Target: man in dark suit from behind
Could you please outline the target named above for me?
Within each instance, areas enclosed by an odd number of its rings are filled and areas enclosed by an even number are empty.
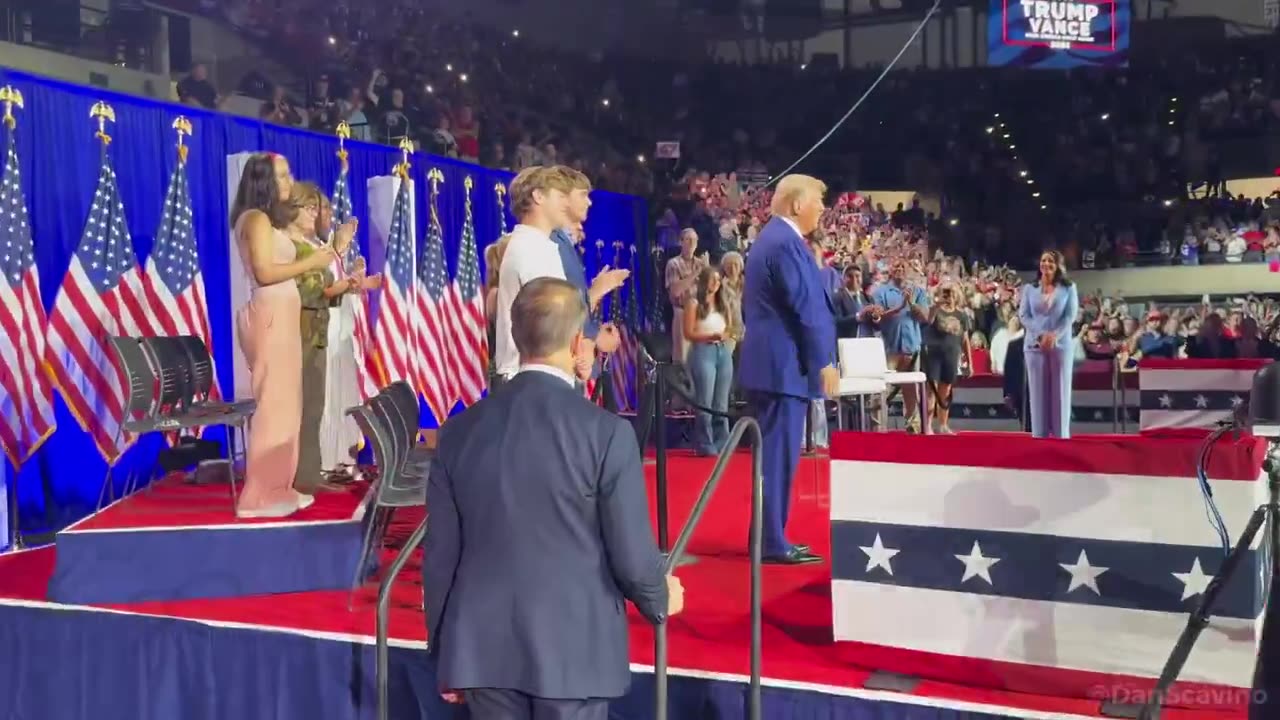
[[[630,600],[650,623],[660,624],[683,607],[683,592],[677,578],[666,576],[650,523],[640,451],[631,425],[589,402],[575,388],[575,359],[582,344],[586,307],[579,289],[564,280],[543,277],[522,286],[512,306],[512,336],[520,356],[520,370],[511,380],[442,428],[427,490],[428,528],[424,546],[423,581],[430,653],[436,658],[440,688],[448,701],[464,701],[477,720],[606,720],[609,699],[624,695],[630,682],[627,623],[624,600]]]

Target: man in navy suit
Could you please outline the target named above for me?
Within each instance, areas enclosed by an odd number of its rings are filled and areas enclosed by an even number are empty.
[[[806,238],[817,229],[824,209],[825,184],[809,176],[791,175],[779,180],[772,203],[773,218],[763,227],[747,258],[742,306],[745,331],[738,374],[739,386],[748,391],[763,434],[764,508],[764,560],[776,564],[803,564],[821,561],[807,546],[791,544],[785,536],[792,482],[799,461],[806,414],[813,399],[836,396],[839,376],[835,362],[836,348],[835,323],[829,296],[823,286],[818,266]]]
[[[630,683],[626,599],[655,625],[681,610],[684,595],[678,580],[665,575],[650,523],[641,458],[634,430],[626,421],[590,403],[574,387],[575,358],[582,344],[586,307],[578,288],[564,280],[543,277],[522,286],[512,305],[512,336],[520,356],[520,369],[512,379],[442,428],[426,491],[430,518],[424,546],[423,583],[430,652],[436,660],[439,685],[447,700],[465,702],[476,720],[606,720],[609,699],[624,695]]]

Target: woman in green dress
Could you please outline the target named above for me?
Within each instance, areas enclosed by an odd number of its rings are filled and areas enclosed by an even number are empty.
[[[337,281],[330,266],[305,273],[296,279],[301,299],[300,336],[302,347],[302,374],[303,404],[298,467],[294,485],[296,491],[312,495],[326,486],[320,447],[320,429],[325,407],[328,329],[331,309],[340,305],[344,294],[358,290],[359,281],[353,277]],[[288,231],[299,259],[307,257],[325,245],[318,232],[318,218],[329,201],[316,185],[304,182],[295,184],[290,199],[298,212]],[[351,220],[336,229],[334,243],[348,244],[355,233],[355,221]]]

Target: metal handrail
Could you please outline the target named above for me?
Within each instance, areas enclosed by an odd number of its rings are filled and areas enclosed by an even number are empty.
[[[753,433],[752,456],[752,502],[750,540],[751,673],[748,706],[750,720],[761,720],[762,563],[762,505],[763,483],[761,446],[762,434],[758,422],[752,417],[741,417],[732,429],[725,449],[719,454],[716,465],[691,513],[689,518],[666,559],[665,573],[669,574],[677,565],[699,521],[727,468],[730,458],[748,431]],[[665,622],[655,627],[655,720],[666,720],[668,715],[667,658],[667,626]]]
[[[388,646],[389,626],[389,607],[392,587],[396,578],[425,537],[428,519],[424,519],[417,527],[405,542],[400,552],[391,564],[379,587],[376,611],[376,668],[377,714],[378,720],[389,720],[389,651]]]
[[[689,516],[687,521],[666,559],[665,574],[670,574],[679,563],[696,527],[727,468],[730,459],[748,431],[752,431],[752,492],[750,538],[749,542],[751,635],[750,656],[751,671],[748,704],[748,720],[758,720],[762,717],[761,700],[762,652],[762,503],[763,497],[762,432],[757,420],[748,416],[740,416],[735,422],[725,447],[718,456],[716,464]],[[665,623],[655,627],[655,720],[666,720],[668,714],[667,663],[667,628]],[[703,406],[694,399],[674,367],[667,366],[658,370],[666,370],[672,377],[664,384],[694,409],[719,417],[734,419],[730,414]],[[663,398],[657,398],[660,408]]]

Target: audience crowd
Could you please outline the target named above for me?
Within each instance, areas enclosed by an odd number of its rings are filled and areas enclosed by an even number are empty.
[[[835,312],[840,337],[882,337],[889,361],[907,370],[929,346],[957,367],[922,366],[933,385],[950,385],[964,375],[1003,374],[1010,345],[1024,337],[1017,308],[1018,289],[1027,280],[1011,267],[947,254],[930,235],[938,221],[915,201],[888,211],[872,197],[847,192],[833,197],[819,227],[809,241]],[[1280,305],[1274,297],[1201,298],[1199,303],[1162,303],[1085,295],[1074,331],[1075,361],[1098,360],[1115,361],[1123,371],[1134,371],[1142,357],[1280,358]],[[703,227],[686,227],[673,234],[670,221],[662,226],[667,252],[665,279],[675,346],[688,358],[688,348],[708,339],[736,344],[747,331],[734,299],[742,284],[743,261],[768,214],[771,198],[769,190],[736,188],[732,177],[693,176],[687,193],[702,198],[693,214]],[[726,326],[709,335],[697,328],[698,314],[683,322],[679,309],[699,306],[702,294],[722,289],[727,289]],[[1245,212],[1250,204],[1222,198],[1205,206],[1223,211],[1219,219],[1187,230],[1188,243],[1204,228],[1212,235],[1232,213]],[[1260,249],[1219,253],[1218,262],[1239,262],[1249,252],[1275,260],[1277,225],[1270,224]],[[708,406],[719,395],[707,386],[699,391]],[[928,311],[905,314],[904,297]],[[695,387],[701,385],[699,372],[692,372]],[[945,430],[945,399],[941,416]]]
[[[1264,198],[1232,195],[1227,188],[1255,140],[1280,129],[1280,60],[1265,39],[1211,43],[1193,53],[1156,53],[1125,68],[1052,73],[1000,73],[986,70],[895,71],[802,170],[826,178],[834,193],[814,247],[833,294],[853,281],[864,305],[873,306],[878,286],[901,282],[935,304],[951,293],[966,330],[965,373],[1001,372],[1004,349],[1019,333],[1014,300],[1021,278],[1013,269],[1031,267],[1042,247],[1057,247],[1072,270],[1155,264],[1280,263],[1280,190]],[[241,87],[260,94],[264,119],[328,132],[344,119],[358,138],[395,144],[405,137],[427,151],[514,170],[562,163],[590,175],[596,187],[653,197],[656,243],[676,259],[691,232],[696,255],[667,276],[670,326],[681,326],[686,301],[707,282],[702,269],[728,264],[727,298],[731,297],[753,239],[769,215],[768,177],[803,152],[847,108],[849,89],[869,85],[881,68],[844,69],[794,63],[749,68],[701,58],[637,59],[607,52],[588,57],[492,28],[442,17],[408,0],[356,4],[338,0],[319,11],[307,0],[186,1],[285,47],[307,79],[306,88],[288,90],[251,77]],[[1214,353],[1266,354],[1275,350],[1277,307],[1270,298],[1205,298],[1201,304],[1169,305],[1085,297],[1077,334],[1077,358],[1119,357],[1127,367],[1144,355]],[[889,208],[852,188],[911,187],[918,198]],[[657,142],[675,151],[653,157]],[[1230,339],[1230,352],[1207,338]]]
[[[1272,38],[1208,41],[1196,51],[1136,57],[1130,67],[1053,73],[970,70],[905,70],[892,73],[801,171],[823,177],[834,189],[907,188],[936,197],[945,232],[931,233],[949,254],[1029,267],[1040,244],[1021,242],[1026,235],[1044,239],[1076,266],[1248,260],[1266,252],[1266,221],[1275,221],[1280,208],[1255,198],[1226,200],[1225,178],[1271,171],[1255,168],[1259,138],[1280,129],[1280,55],[1268,51]],[[479,24],[447,18],[408,0],[353,3],[342,0],[317,8],[311,0],[169,0],[203,8],[283,48],[308,83],[290,92],[257,78],[246,84],[263,99],[263,118],[327,131],[344,118],[360,138],[395,143],[407,136],[425,150],[516,170],[537,164],[566,164],[589,174],[598,188],[652,195],[659,218],[693,167],[759,179],[791,162],[845,112],[854,90],[870,85],[881,68],[844,69],[795,63],[745,67],[686,53],[659,60],[602,52],[590,57]],[[652,156],[659,141],[675,151],[660,159]]]

